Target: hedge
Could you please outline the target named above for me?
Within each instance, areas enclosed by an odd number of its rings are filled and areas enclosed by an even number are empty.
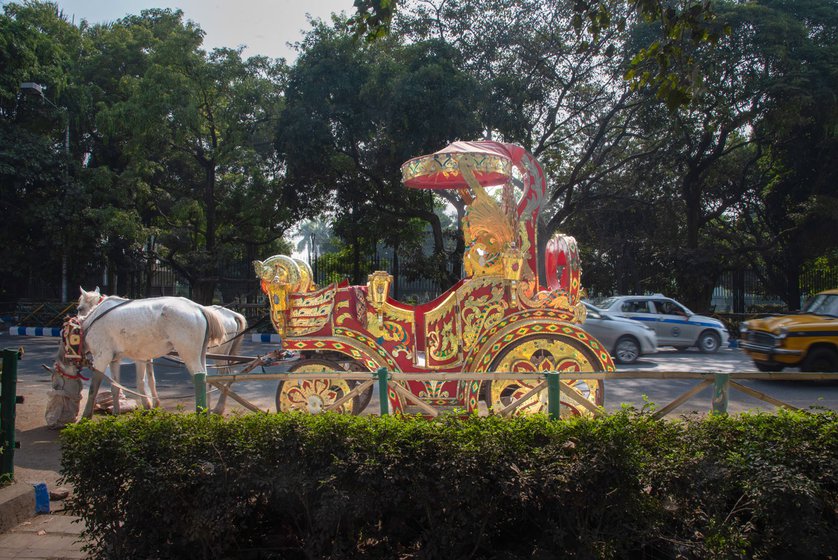
[[[625,558],[826,558],[835,553],[838,538],[838,414],[791,412],[686,418],[678,421],[656,420],[646,413],[627,409],[603,418],[553,422],[545,418],[451,417],[433,421],[417,418],[254,414],[230,417],[145,411],[70,425],[62,433],[64,481],[75,489],[67,507],[85,521],[86,550],[94,558],[402,558],[406,559]]]

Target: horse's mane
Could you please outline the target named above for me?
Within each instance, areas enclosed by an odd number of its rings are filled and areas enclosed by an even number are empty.
[[[123,302],[133,301],[123,297],[114,295],[110,295],[108,296],[102,296],[101,301],[89,310],[86,314],[79,316],[79,320],[88,327],[87,321],[91,319],[95,315],[98,317],[117,306],[106,307],[102,304],[112,301]],[[101,313],[96,314],[97,310]]]

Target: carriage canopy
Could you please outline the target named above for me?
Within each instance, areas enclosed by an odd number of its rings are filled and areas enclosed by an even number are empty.
[[[455,142],[436,152],[409,160],[401,167],[404,185],[412,188],[431,189],[457,189],[466,187],[467,183],[460,169],[460,161],[464,155],[470,156],[474,163],[474,176],[483,187],[504,185],[512,176],[513,158],[507,145],[490,141],[475,141],[473,142]]]

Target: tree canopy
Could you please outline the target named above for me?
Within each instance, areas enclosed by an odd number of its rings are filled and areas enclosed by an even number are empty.
[[[361,260],[385,246],[412,274],[435,279],[441,288],[456,281],[464,247],[459,225],[445,215],[463,213],[463,200],[403,187],[400,164],[456,141],[487,138],[519,144],[537,156],[547,174],[548,192],[537,232],[541,248],[556,231],[577,236],[583,251],[586,283],[594,293],[662,291],[680,298],[692,309],[704,309],[721,272],[748,269],[762,277],[765,290],[799,306],[803,272],[835,268],[838,193],[835,158],[838,117],[838,8],[829,0],[729,0],[671,3],[654,0],[401,0],[357,0],[355,14],[311,23],[294,64],[262,57],[243,58],[241,49],[203,49],[203,31],[176,10],[149,9],[107,24],[70,23],[54,3],[30,0],[5,4],[0,19],[0,227],[0,299],[57,294],[58,277],[70,277],[71,284],[115,280],[168,265],[190,284],[193,298],[208,303],[230,275],[250,278],[249,261],[291,248],[293,232],[317,230],[347,262],[353,281],[362,281]],[[46,86],[40,93],[19,86],[26,81]],[[148,296],[149,285],[132,290]]]

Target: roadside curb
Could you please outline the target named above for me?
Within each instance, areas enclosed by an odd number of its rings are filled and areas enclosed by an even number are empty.
[[[57,327],[20,327],[14,326],[9,328],[8,334],[12,336],[32,336],[55,337],[60,337],[62,329]],[[278,334],[264,333],[251,334],[251,342],[264,343],[281,343],[281,338]]]
[[[270,343],[281,343],[281,338],[278,334],[262,333],[252,334],[251,342]]]
[[[32,485],[23,483],[12,483],[11,485],[0,488],[0,533],[5,533],[19,524],[35,515],[35,493]]]
[[[14,336],[33,336],[56,337],[61,337],[61,327],[22,327],[14,326],[9,328],[9,335]]]

